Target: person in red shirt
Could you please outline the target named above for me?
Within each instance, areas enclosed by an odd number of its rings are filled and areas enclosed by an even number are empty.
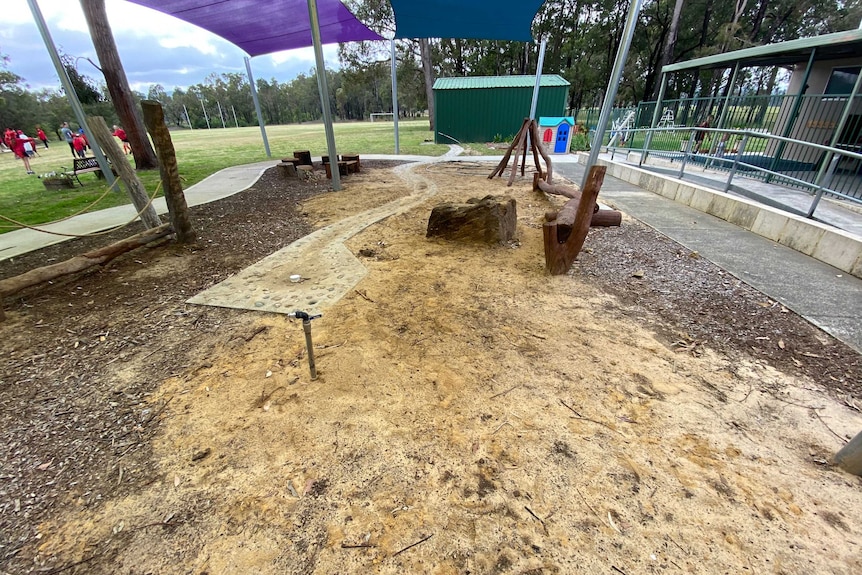
[[[114,125],[112,135],[116,136],[122,141],[123,145],[123,149],[124,153],[128,154],[131,150],[126,133],[120,126]]]
[[[48,144],[48,140],[46,135],[42,128],[39,126],[37,126],[37,136],[39,140],[41,140],[44,145],[45,149],[49,148]]]
[[[27,174],[34,174],[29,163],[29,158],[25,150],[25,140],[13,137],[11,140],[11,148],[17,158],[23,160]]]
[[[12,140],[16,137],[15,131],[10,128],[7,128],[4,133],[4,142],[6,146],[10,151],[13,150],[13,144]]]
[[[86,143],[83,135],[79,133],[74,135],[72,144],[76,153],[80,158],[84,158],[86,155]]]

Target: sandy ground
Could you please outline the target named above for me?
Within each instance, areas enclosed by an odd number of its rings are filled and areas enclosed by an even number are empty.
[[[862,480],[825,464],[842,442],[832,432],[848,437],[862,429],[862,417],[809,379],[785,375],[756,360],[718,355],[708,349],[696,356],[681,352],[642,326],[623,304],[593,288],[576,274],[551,278],[544,273],[540,221],[552,201],[533,194],[525,180],[508,189],[504,181],[483,179],[487,165],[418,167],[404,186],[352,183],[344,194],[327,194],[304,203],[303,210],[321,225],[407,194],[411,185],[437,185],[439,195],[420,207],[372,226],[348,242],[370,271],[358,287],[312,323],[319,379],[310,381],[301,324],[278,315],[248,314],[245,337],[222,337],[191,366],[181,369],[150,397],[154,409],[167,403],[153,448],[158,481],[92,511],[71,497],[60,517],[40,526],[40,557],[63,557],[67,572],[87,572],[101,551],[110,548],[116,573],[460,573],[829,573],[849,575],[862,572]],[[429,208],[441,201],[461,201],[490,194],[512,195],[518,201],[519,240],[505,246],[478,246],[424,238]],[[132,377],[117,365],[117,378]]]

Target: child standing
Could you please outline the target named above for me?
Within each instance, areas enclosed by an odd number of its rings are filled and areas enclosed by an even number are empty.
[[[83,158],[86,156],[86,143],[83,134],[78,134],[74,135],[72,143],[74,150],[78,157]]]

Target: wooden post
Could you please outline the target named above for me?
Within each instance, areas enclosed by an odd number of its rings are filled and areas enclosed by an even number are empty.
[[[544,174],[540,163],[538,150],[542,143],[534,138],[534,133],[536,133],[537,128],[536,127],[537,125],[535,120],[531,120],[530,128],[530,133],[532,144],[532,152],[536,169],[537,172],[540,178],[543,178]]]
[[[833,458],[833,463],[850,473],[858,476],[862,476],[862,432],[860,432],[841,449]]]
[[[535,144],[535,148],[545,161],[547,170],[547,175],[544,180],[549,184],[553,184],[553,172],[551,159],[540,143],[541,142],[537,124],[534,120],[530,126],[530,128],[532,139]]]
[[[585,187],[582,191],[575,215],[574,224],[571,228],[571,232],[563,242],[560,238],[562,229],[556,221],[544,223],[543,228],[546,268],[551,275],[562,275],[567,273],[583,246],[587,235],[595,208],[597,196],[601,187],[606,169],[604,166],[593,166],[590,170]]]
[[[177,235],[178,243],[193,243],[197,238],[189,217],[188,208],[180,180],[174,147],[171,138],[170,133],[164,119],[164,114],[161,104],[157,101],[147,100],[141,102],[145,124],[155,146],[160,163],[160,174],[172,226]]]
[[[500,162],[498,164],[494,171],[488,176],[488,179],[492,179],[496,176],[502,174],[506,167],[515,147],[520,140],[522,133],[526,126],[526,119],[522,126],[514,137],[511,143]]]
[[[527,125],[525,121],[524,127],[519,133],[518,143],[517,143],[514,154],[514,160],[507,183],[507,186],[511,187],[517,174],[519,158],[521,154],[521,147],[526,147],[527,131],[526,127]]]
[[[125,186],[132,202],[139,214],[141,220],[147,228],[154,228],[161,225],[162,223],[155,209],[150,202],[146,189],[129,163],[126,156],[111,133],[103,117],[97,116],[89,116],[88,122],[92,135],[110,161]]]

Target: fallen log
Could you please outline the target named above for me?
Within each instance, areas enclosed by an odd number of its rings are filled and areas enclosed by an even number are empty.
[[[557,220],[545,222],[543,226],[544,247],[546,264],[546,268],[551,275],[561,275],[567,273],[583,246],[595,211],[596,199],[602,184],[606,169],[604,166],[593,166],[590,170],[586,183],[576,207],[573,223],[566,231],[566,225],[560,226],[559,221],[559,213]]]
[[[572,199],[572,198],[576,199],[580,197],[580,190],[570,187],[562,185],[554,185],[550,184],[541,178],[540,174],[534,172],[533,179],[533,191],[541,191],[548,194],[559,195]]]
[[[593,227],[617,227],[621,225],[622,217],[622,213],[616,210],[609,210],[601,209],[592,214],[590,226]]]
[[[82,271],[97,265],[102,265],[122,254],[174,233],[171,223],[166,223],[154,228],[149,229],[118,242],[74,257],[65,261],[31,270],[23,274],[9,278],[0,281],[0,298],[14,294],[26,288],[66,275]]]

